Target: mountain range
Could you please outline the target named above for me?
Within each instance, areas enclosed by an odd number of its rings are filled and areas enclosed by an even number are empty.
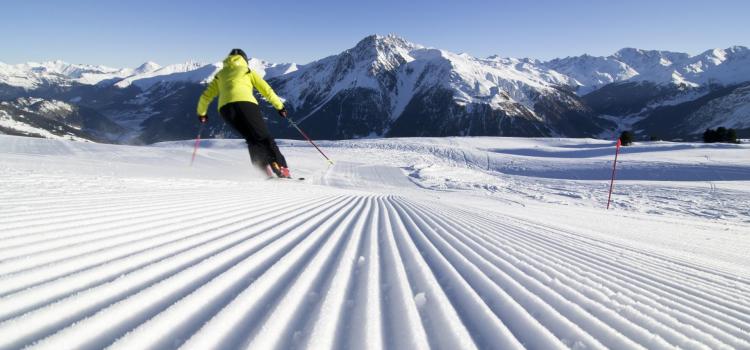
[[[366,37],[349,50],[307,64],[271,63],[251,57],[249,66],[263,75],[283,99],[290,114],[314,139],[341,139],[375,137],[442,136],[553,136],[610,138],[624,130],[633,130],[639,138],[678,139],[697,139],[705,129],[723,126],[737,129],[740,137],[750,137],[750,49],[741,46],[709,50],[697,55],[626,48],[604,58],[586,55],[544,61],[494,56],[479,58],[415,44],[395,35]],[[163,67],[150,61],[134,69],[53,62],[11,65],[0,63],[0,133],[136,144],[193,138],[198,130],[194,106],[204,86],[221,67],[221,63],[205,64],[190,62]],[[214,106],[210,108],[206,137],[237,137],[220,119]],[[273,134],[286,138],[300,137],[263,102]]]

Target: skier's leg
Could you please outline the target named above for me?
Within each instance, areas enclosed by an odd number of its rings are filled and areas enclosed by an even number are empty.
[[[234,102],[226,105],[221,108],[220,113],[226,123],[233,127],[246,141],[252,164],[260,169],[265,170],[267,164],[269,164],[267,152],[265,147],[259,144],[256,132],[252,128],[248,120],[242,107],[243,102]]]
[[[269,165],[267,153],[262,145],[257,143],[253,144],[249,144],[248,147],[251,159],[252,164],[259,168],[265,169],[266,165]]]
[[[266,143],[266,147],[271,155],[272,155],[273,160],[277,162],[280,166],[285,167],[287,167],[287,164],[285,158],[281,152],[280,151],[276,143],[274,138],[268,138]]]
[[[265,154],[268,164],[275,162],[280,166],[286,168],[287,164],[285,158],[281,153],[270,132],[258,106],[249,102],[243,106],[243,113],[247,118],[250,127],[253,131],[254,137],[257,145],[263,149],[257,152]]]

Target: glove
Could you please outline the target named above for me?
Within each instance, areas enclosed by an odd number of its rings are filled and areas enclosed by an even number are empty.
[[[207,115],[205,116],[199,116],[201,115],[198,116],[200,123],[206,123],[208,118],[207,119]]]
[[[288,113],[286,109],[285,108],[281,108],[283,109],[278,110],[278,115],[279,113],[280,117],[285,118],[287,117]]]

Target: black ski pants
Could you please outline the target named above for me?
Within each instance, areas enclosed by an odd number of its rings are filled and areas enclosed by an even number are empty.
[[[283,167],[287,167],[286,161],[269,131],[266,123],[262,116],[259,106],[253,103],[241,101],[228,103],[220,108],[220,113],[225,122],[232,126],[246,141],[250,155],[251,161],[255,166],[263,169],[272,162],[276,162]]]

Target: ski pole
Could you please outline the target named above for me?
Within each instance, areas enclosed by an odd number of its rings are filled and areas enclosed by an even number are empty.
[[[303,137],[315,147],[328,162],[333,166],[334,162],[324,154],[320,148],[310,139],[304,131],[302,131],[300,127],[291,119],[287,117],[288,118],[286,118],[293,127],[297,129]]]
[[[610,205],[611,198],[615,177],[617,160],[619,153],[619,152],[621,145],[621,139],[618,138],[616,146],[616,151],[611,180],[608,199],[607,206],[607,210],[609,209]]]
[[[192,167],[194,161],[200,144],[202,130],[204,125],[204,123],[201,123],[197,137],[195,142],[194,149],[191,160],[190,165]]]

